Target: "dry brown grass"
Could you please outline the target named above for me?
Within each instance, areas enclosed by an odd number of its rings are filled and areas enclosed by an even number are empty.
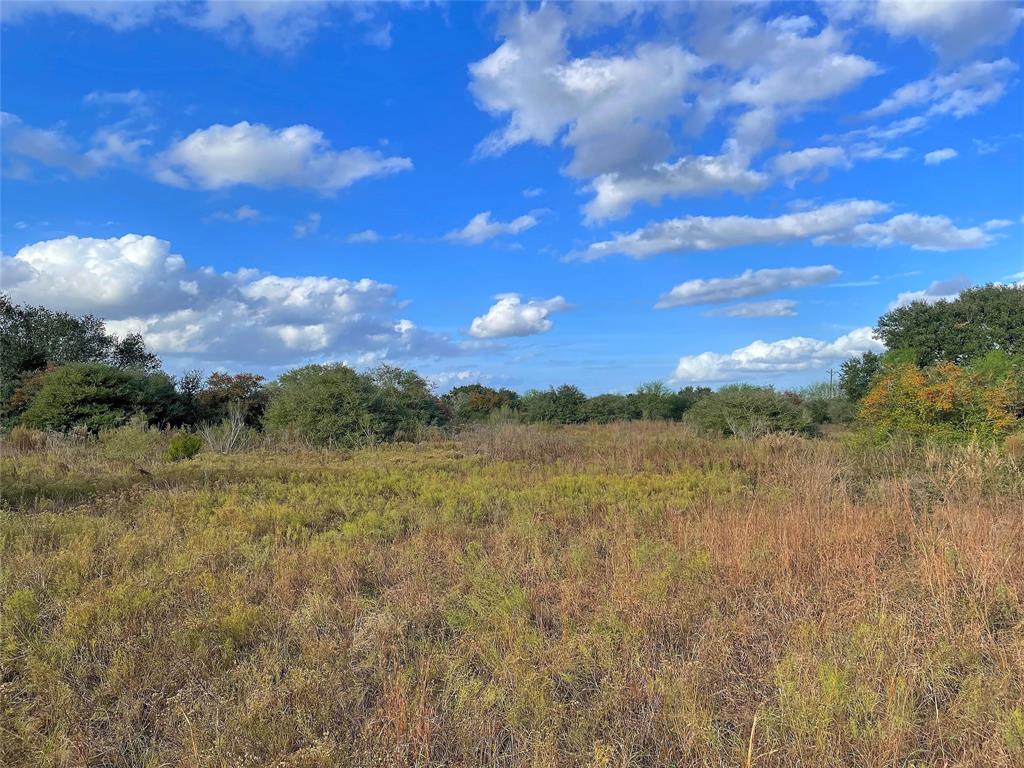
[[[753,441],[704,441],[676,425],[638,424],[550,429],[512,425],[465,434],[455,443],[382,447],[346,454],[262,451],[232,456],[203,455],[186,466],[145,463],[146,476],[85,446],[62,448],[63,472],[49,474],[48,454],[15,455],[2,460],[9,510],[0,517],[0,595],[5,603],[0,646],[0,763],[7,765],[290,766],[376,765],[695,766],[1011,766],[1024,764],[1024,475],[1012,458],[987,448],[924,450],[776,437]],[[68,495],[66,491],[99,477],[110,483]]]

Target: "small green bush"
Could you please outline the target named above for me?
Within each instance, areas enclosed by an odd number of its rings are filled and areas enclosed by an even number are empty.
[[[144,417],[137,416],[129,424],[119,428],[102,430],[99,435],[100,451],[105,458],[116,461],[128,462],[158,459],[165,449],[165,437],[159,430],[149,427]]]
[[[178,431],[171,439],[167,449],[167,456],[169,460],[175,461],[192,459],[199,454],[203,446],[203,440],[199,435],[182,431]]]
[[[720,435],[753,438],[776,432],[785,432],[812,435],[818,432],[808,408],[804,407],[799,396],[776,392],[773,388],[747,385],[732,385],[721,388],[718,392],[697,401],[686,414],[686,420],[692,425],[705,432]]]

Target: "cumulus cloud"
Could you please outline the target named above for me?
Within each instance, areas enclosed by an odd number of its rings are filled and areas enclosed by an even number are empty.
[[[461,348],[444,337],[422,329],[398,314],[405,311],[394,286],[366,278],[357,280],[314,276],[284,277],[246,269],[229,274],[191,266],[162,239],[134,234],[110,239],[70,237],[30,244],[2,262],[5,289],[16,302],[40,304],[75,313],[92,313],[107,319],[113,332],[141,332],[149,346],[163,356],[194,362],[255,364],[269,366],[368,354],[397,359],[422,358],[458,354]]]
[[[390,175],[412,169],[412,160],[402,157],[388,157],[377,151],[359,147],[335,151],[321,132],[307,125],[298,125],[276,130],[262,124],[252,124],[244,121],[231,126],[217,124],[197,131],[175,143],[153,161],[155,176],[161,182],[181,187],[196,186],[207,189],[220,189],[246,183],[263,188],[286,187],[310,188],[323,193],[333,193],[365,178]]]
[[[898,36],[914,36],[933,46],[942,56],[959,58],[968,55],[979,48],[1008,41],[1024,17],[1024,13],[1015,3],[1002,0],[973,0],[969,2],[906,0],[880,0],[875,7],[875,20],[891,34]]]
[[[929,152],[924,155],[924,160],[927,165],[936,165],[948,160],[952,159],[958,156],[958,152],[954,149],[950,148],[945,148]]]
[[[792,317],[797,315],[796,308],[797,302],[793,300],[781,299],[758,302],[739,303],[706,312],[706,316],[749,318],[786,317]]]
[[[495,338],[532,335],[547,332],[554,326],[550,314],[571,308],[563,297],[558,296],[545,300],[533,300],[523,303],[520,295],[515,293],[507,293],[496,296],[496,303],[492,305],[486,314],[473,319],[469,331],[470,335],[480,338]]]
[[[558,143],[572,151],[565,173],[589,180],[594,197],[584,208],[587,220],[596,221],[623,216],[640,200],[656,204],[664,197],[752,192],[769,184],[770,177],[749,167],[752,159],[774,140],[777,127],[815,104],[844,92],[880,70],[873,62],[846,51],[843,36],[830,26],[821,27],[808,16],[781,17],[766,21],[740,7],[720,9],[725,23],[702,24],[695,53],[677,44],[647,43],[613,55],[602,49],[574,57],[569,44],[609,19],[597,13],[580,23],[586,5],[568,7],[550,3],[533,12],[521,9],[504,20],[499,48],[470,67],[470,88],[479,106],[505,123],[479,144],[478,154],[494,155],[528,141],[546,145]],[[719,153],[678,156],[672,124],[680,122],[695,135],[719,116],[728,116],[729,130]],[[644,13],[646,9],[630,6],[619,13]]]
[[[728,353],[705,352],[680,358],[672,377],[675,383],[710,383],[736,381],[769,375],[811,370],[823,368],[838,361],[870,351],[879,352],[884,351],[884,345],[873,337],[872,328],[862,327],[831,341],[802,337],[792,337],[770,342],[759,340]]]
[[[576,176],[592,176],[663,158],[671,148],[664,121],[685,109],[684,96],[695,74],[703,65],[697,57],[674,45],[644,44],[628,55],[609,56],[598,54],[572,59],[569,54],[568,40],[571,30],[566,13],[558,5],[548,4],[533,12],[521,10],[505,19],[502,31],[503,43],[487,57],[470,65],[470,89],[480,107],[493,115],[508,118],[505,125],[482,141],[477,150],[484,155],[500,154],[517,145],[531,141],[550,146],[557,139],[575,151],[567,171]]]
[[[974,62],[948,74],[936,74],[904,85],[872,109],[865,113],[867,117],[879,117],[897,113],[912,107],[925,108],[925,116],[946,115],[961,118],[974,114],[983,107],[996,102],[1005,94],[1010,78],[1019,69],[1008,57],[990,62]],[[947,3],[951,6],[965,6],[971,3]]]
[[[496,221],[491,219],[492,211],[485,211],[476,215],[461,229],[448,232],[445,236],[446,240],[471,244],[479,244],[502,235],[517,234],[532,228],[540,222],[535,213],[525,214],[507,222]]]
[[[581,252],[570,254],[567,259],[590,261],[620,253],[641,260],[662,254],[715,250],[747,245],[774,244],[811,240],[815,245],[836,244],[872,246],[876,247],[906,245],[918,250],[950,250],[985,247],[994,241],[993,230],[1000,228],[995,221],[978,227],[958,228],[946,216],[925,216],[913,213],[899,214],[879,223],[869,220],[889,210],[889,204],[867,200],[851,200],[769,218],[742,216],[692,216],[651,223],[629,233],[616,234],[612,239],[593,243]]]
[[[800,288],[823,284],[835,279],[842,273],[831,265],[818,266],[747,270],[735,277],[690,280],[680,284],[661,296],[655,307],[660,309],[683,306],[719,303],[769,294],[780,290]]]
[[[971,287],[972,282],[965,274],[960,274],[946,280],[934,281],[925,289],[899,293],[897,297],[889,306],[890,310],[898,308],[916,302],[934,303],[938,301],[951,301],[958,297],[961,292]]]

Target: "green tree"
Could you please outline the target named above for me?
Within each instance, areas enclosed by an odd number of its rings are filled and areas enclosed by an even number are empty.
[[[372,384],[378,389],[378,420],[386,425],[382,431],[389,438],[414,435],[423,426],[443,426],[449,419],[448,410],[439,398],[433,394],[429,383],[416,372],[389,365],[382,365],[370,371],[367,375]]]
[[[631,397],[639,414],[639,418],[646,420],[660,420],[672,418],[674,408],[673,393],[664,383],[656,381],[640,385]]]
[[[993,284],[968,290],[952,301],[940,301],[933,304],[917,302],[887,312],[879,320],[874,334],[891,350],[913,350],[916,365],[925,366],[944,360],[961,365],[983,356],[993,350],[1001,350],[1010,355],[1024,354],[1024,287]]]
[[[521,400],[521,409],[527,421],[569,424],[584,422],[584,405],[587,399],[585,394],[575,386],[564,384],[559,387],[546,390],[532,390],[526,393]]]
[[[36,392],[20,419],[21,423],[34,428],[53,430],[67,430],[82,424],[91,431],[123,425],[140,413],[152,424],[175,424],[180,422],[182,415],[181,402],[172,379],[164,373],[151,373],[122,369],[100,363],[70,363],[47,371],[40,376]]]
[[[515,409],[519,401],[519,395],[508,388],[496,389],[476,383],[453,388],[441,398],[450,410],[453,418],[456,422],[477,422],[486,420],[493,413],[504,410]]]
[[[881,355],[868,351],[857,357],[849,359],[842,364],[839,381],[839,390],[848,401],[856,403],[860,401],[869,391],[873,381],[881,372],[883,359]]]
[[[195,389],[193,396],[195,405],[195,421],[200,424],[219,423],[228,417],[230,407],[235,404],[240,407],[247,426],[257,429],[261,428],[268,398],[263,376],[246,372],[231,374],[215,372],[207,378],[204,386]],[[179,383],[179,387],[192,387],[190,376],[186,375]]]
[[[71,362],[89,362],[102,363],[118,368],[143,371],[153,371],[159,369],[159,359],[147,350],[141,336],[134,334],[120,338],[107,333],[103,321],[91,315],[79,317],[43,308],[13,304],[6,295],[0,294],[0,395],[5,417],[11,418],[17,415],[10,407],[11,397],[27,378],[53,364],[58,365]]]
[[[633,397],[628,395],[614,394],[601,394],[587,399],[582,408],[583,419],[588,422],[605,423],[633,420],[641,417],[640,411]]]

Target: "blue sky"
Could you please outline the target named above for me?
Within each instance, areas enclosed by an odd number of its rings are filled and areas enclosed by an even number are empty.
[[[880,347],[868,330],[880,313],[899,302],[952,296],[972,284],[1024,280],[1024,92],[1020,89],[1024,11],[1015,3],[907,3],[894,1],[817,4],[364,5],[347,3],[4,3],[2,23],[2,283],[14,300],[102,316],[119,332],[140,330],[170,370],[255,370],[271,376],[301,363],[342,360],[361,368],[385,361],[416,368],[443,388],[473,380],[523,390],[571,381],[589,392],[627,391],[650,379],[681,385],[753,381],[791,387],[820,379],[847,356]]]

